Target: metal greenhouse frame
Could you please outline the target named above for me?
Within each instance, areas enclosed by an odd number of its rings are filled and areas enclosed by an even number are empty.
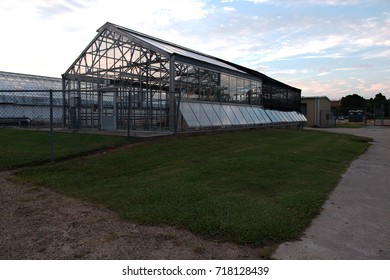
[[[272,124],[295,124],[303,121],[298,118],[272,120],[266,113],[265,108],[284,111],[299,111],[301,91],[266,76],[258,72],[196,51],[107,22],[98,30],[98,34],[63,75],[63,84],[65,107],[64,126],[72,128],[93,128],[107,130],[139,129],[176,132],[191,129],[209,129]],[[262,109],[267,117],[267,121],[263,121],[256,115]],[[212,105],[193,105],[197,103]]]

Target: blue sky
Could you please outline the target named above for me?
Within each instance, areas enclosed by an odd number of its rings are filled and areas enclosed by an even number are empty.
[[[255,69],[265,74],[302,90],[302,96],[328,96],[332,101],[353,93],[369,98],[380,92],[390,99],[390,0],[181,0],[24,0],[0,0],[0,23],[2,27],[2,38],[0,46],[0,71],[6,71],[60,77],[94,37],[98,28],[108,21]]]

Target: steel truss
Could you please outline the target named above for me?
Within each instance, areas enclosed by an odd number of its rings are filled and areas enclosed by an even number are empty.
[[[112,129],[127,129],[128,124],[134,129],[140,128],[151,129],[168,129],[167,122],[168,115],[167,100],[167,92],[169,88],[169,58],[141,45],[122,35],[110,30],[106,29],[95,39],[64,76],[64,88],[69,89],[80,89],[79,96],[69,95],[67,99],[70,105],[68,114],[69,122],[72,126],[91,127],[105,129],[103,119],[111,114],[115,119],[116,124]],[[80,104],[69,102],[72,100],[78,100]],[[88,90],[88,93],[82,94],[83,90]]]

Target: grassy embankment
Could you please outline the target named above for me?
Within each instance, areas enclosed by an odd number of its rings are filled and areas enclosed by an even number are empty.
[[[58,192],[85,200],[104,205],[129,220],[143,224],[158,225],[167,224],[190,230],[208,238],[260,245],[271,245],[288,240],[299,238],[303,231],[320,211],[324,201],[337,184],[348,165],[368,147],[368,139],[351,136],[314,131],[306,131],[287,129],[267,129],[170,138],[161,139],[127,146],[91,157],[81,157],[55,163],[23,168],[16,173],[18,180],[30,182],[50,187]],[[102,143],[102,136],[92,136],[89,141],[75,145],[83,149],[89,148],[89,143]],[[14,151],[7,154],[12,157],[17,154],[17,143]],[[36,147],[45,145],[37,140]],[[33,137],[25,141],[32,145]],[[75,142],[67,139],[64,143]]]

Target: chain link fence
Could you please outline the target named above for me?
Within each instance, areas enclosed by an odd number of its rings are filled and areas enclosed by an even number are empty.
[[[55,128],[63,127],[64,121],[64,108],[63,95],[62,91],[56,90],[0,90],[0,127],[10,127],[48,128],[52,126]]]
[[[168,102],[165,95],[162,97],[155,95],[152,97],[143,92],[133,91],[123,91],[113,90],[109,92],[97,89],[84,90],[7,90],[0,89],[0,127],[18,127],[38,129],[59,128],[64,128],[76,130],[81,129],[92,129],[108,131],[127,131],[129,136],[130,131],[158,131],[167,132],[169,128]]]
[[[0,127],[11,127],[42,128],[50,128],[50,159],[52,163],[54,160],[53,132],[55,127],[63,127],[64,116],[63,95],[62,91],[56,90],[0,90]]]

